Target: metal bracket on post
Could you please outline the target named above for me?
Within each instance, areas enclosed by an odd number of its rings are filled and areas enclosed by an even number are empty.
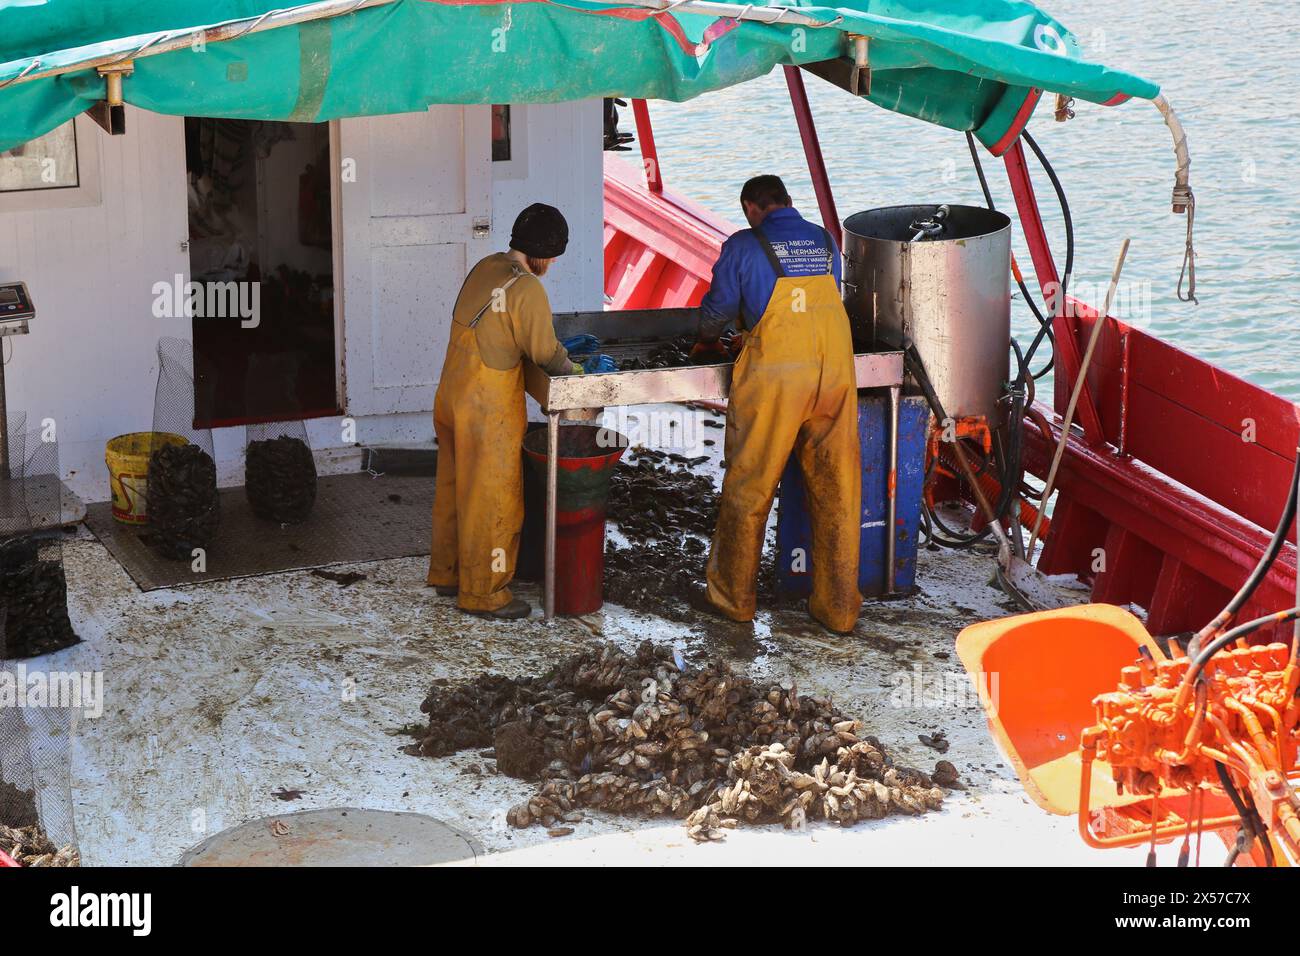
[[[871,91],[871,72],[869,60],[869,38],[863,35],[855,34],[848,34],[848,38],[852,42],[853,50],[854,67],[850,77],[849,86],[849,92],[855,95],[869,96]]]
[[[86,111],[110,136],[124,135],[126,131],[125,114],[125,106],[123,96],[123,79],[133,73],[133,61],[126,60],[120,63],[98,67],[97,72],[105,79],[106,89],[105,99],[97,102]]]

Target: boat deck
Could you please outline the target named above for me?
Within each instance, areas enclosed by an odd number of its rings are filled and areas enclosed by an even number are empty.
[[[988,735],[977,699],[952,652],[954,634],[966,623],[1008,611],[1001,593],[989,586],[987,557],[930,551],[921,556],[921,594],[871,607],[852,637],[832,637],[797,612],[762,613],[752,629],[703,622],[694,628],[610,607],[585,618],[498,624],[468,617],[423,586],[424,559],[402,559],[349,567],[367,577],[345,588],[308,571],[141,594],[101,544],[83,537],[66,546],[74,620],[86,642],[43,661],[45,668],[103,671],[106,701],[103,717],[80,722],[74,748],[75,803],[83,855],[88,864],[169,864],[206,836],[252,818],[311,808],[345,806],[414,811],[437,817],[476,837],[491,863],[727,863],[747,861],[897,863],[1141,864],[1141,851],[1093,852],[1079,842],[1071,819],[1050,817],[1030,803]],[[678,821],[635,821],[592,812],[570,837],[550,839],[542,828],[515,831],[504,824],[505,811],[534,790],[527,783],[480,771],[490,764],[473,751],[435,760],[403,755],[399,727],[420,719],[419,704],[434,677],[465,678],[487,668],[510,674],[535,672],[590,641],[607,638],[631,649],[648,634],[681,645],[688,655],[720,654],[751,673],[794,677],[802,691],[829,695],[886,742],[903,762],[929,769],[938,755],[916,737],[943,728],[952,744],[947,754],[971,789],[950,795],[943,812],[923,818],[893,818],[844,830],[822,825],[796,835],[774,827],[736,830],[720,845],[695,846]],[[271,794],[282,788],[303,792],[289,804]],[[536,588],[519,590],[536,604]],[[918,678],[925,696],[914,700]]]
[[[680,623],[610,605],[583,618],[497,622],[468,617],[424,585],[426,558],[404,558],[329,569],[365,575],[347,587],[306,570],[141,593],[103,545],[84,531],[64,544],[72,619],[84,642],[28,667],[104,673],[104,715],[80,721],[73,745],[74,802],[83,858],[94,864],[169,864],[208,836],[251,819],[315,808],[358,807],[426,813],[471,835],[486,851],[483,863],[867,863],[894,864],[977,863],[1141,865],[1143,851],[1093,851],[1078,840],[1072,819],[1050,817],[1030,802],[989,735],[976,692],[954,654],[954,637],[964,625],[1014,610],[990,582],[993,565],[987,554],[921,551],[918,594],[869,606],[852,637],[833,636],[795,609],[762,610],[751,627],[706,618]],[[550,839],[543,828],[513,829],[504,822],[507,808],[535,792],[532,785],[492,772],[490,762],[473,750],[437,760],[407,756],[402,726],[423,722],[419,706],[434,678],[463,679],[488,669],[509,675],[535,673],[593,641],[608,639],[630,650],[647,637],[678,645],[690,660],[717,654],[751,675],[795,680],[801,692],[829,696],[882,740],[902,763],[930,771],[940,756],[954,763],[970,789],[950,794],[941,812],[923,817],[894,817],[844,830],[820,823],[797,835],[775,827],[740,828],[719,844],[694,846],[678,820],[637,821],[592,811],[571,836]],[[941,728],[952,745],[942,756],[917,740]],[[516,592],[538,607],[539,589],[523,584]],[[709,468],[717,481],[719,446],[711,446]],[[289,803],[272,794],[281,789],[302,794]]]

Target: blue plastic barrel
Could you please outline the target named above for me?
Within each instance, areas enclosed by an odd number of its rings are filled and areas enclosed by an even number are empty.
[[[887,393],[859,396],[858,428],[862,462],[861,547],[858,586],[865,597],[882,596],[886,583],[889,450],[889,401]],[[914,588],[929,409],[922,397],[904,397],[900,407],[896,522],[896,592],[906,592]],[[777,548],[777,581],[779,589],[794,594],[808,594],[811,589],[811,532],[801,468],[792,456],[783,474],[778,497]]]

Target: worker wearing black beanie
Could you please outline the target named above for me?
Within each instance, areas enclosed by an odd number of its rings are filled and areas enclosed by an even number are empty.
[[[432,549],[427,582],[445,596],[456,595],[459,608],[475,615],[509,619],[527,617],[532,611],[526,601],[512,596],[509,585],[514,577],[523,517],[522,442],[526,428],[524,361],[531,361],[553,376],[583,373],[556,338],[547,293],[539,279],[568,245],[568,225],[558,208],[535,203],[519,213],[512,232],[509,252],[490,255],[472,268],[456,300],[448,350],[435,400],[434,419],[439,447],[433,516]]]
[[[510,241],[510,248],[522,253],[528,258],[538,260],[551,260],[563,254],[567,246],[569,232],[567,223],[560,210],[545,204],[535,203],[523,210],[516,219]]]

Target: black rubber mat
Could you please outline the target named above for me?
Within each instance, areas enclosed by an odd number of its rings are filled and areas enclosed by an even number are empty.
[[[430,554],[433,478],[385,475],[377,477],[365,472],[319,478],[317,500],[310,518],[300,525],[282,526],[256,518],[249,509],[243,487],[221,490],[221,527],[206,556],[206,571],[195,573],[190,562],[159,559],[139,537],[148,530],[129,527],[113,519],[109,502],[88,505],[85,522],[143,591],[296,570]]]

